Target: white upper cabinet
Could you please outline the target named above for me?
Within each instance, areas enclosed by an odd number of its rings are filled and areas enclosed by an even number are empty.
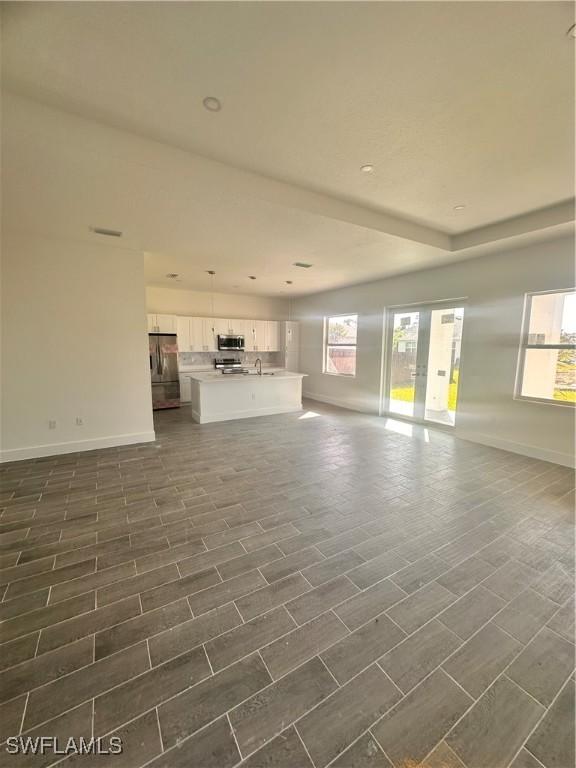
[[[147,314],[148,333],[176,333],[178,338],[178,348],[180,352],[211,352],[218,351],[217,335],[240,335],[244,337],[245,343],[245,351],[267,352],[280,351],[284,345],[284,336],[281,332],[281,325],[278,321],[191,317],[160,314]]]
[[[216,329],[216,333],[223,335],[245,335],[246,324],[250,322],[243,319],[229,319],[215,318],[214,320]]]
[[[195,352],[200,352],[205,351],[204,348],[207,343],[205,332],[205,318],[191,317],[189,318],[190,328],[190,351]]]
[[[276,321],[266,321],[266,344],[265,351],[279,351],[280,345],[279,323]]]
[[[244,324],[242,333],[245,339],[245,351],[255,351],[255,321],[251,320],[244,320],[243,323]]]
[[[214,318],[213,321],[214,327],[214,331],[216,335],[226,335],[230,334],[230,321],[227,319],[218,318]]]
[[[299,371],[299,323],[295,321],[287,321],[280,323],[280,347],[283,354],[282,365],[288,370],[296,372]]]
[[[199,325],[201,336],[201,348],[197,351],[217,351],[218,347],[217,342],[217,336],[219,332],[217,327],[218,319],[214,318],[199,318],[197,319],[202,322]]]
[[[178,338],[178,346],[179,352],[209,352],[217,350],[216,337],[213,329],[215,321],[211,318],[189,317],[178,316],[176,319],[176,331]]]
[[[176,333],[176,317],[172,315],[162,314],[147,314],[148,333],[165,333],[169,334]]]
[[[190,326],[191,318],[188,317],[176,316],[176,327],[178,350],[180,352],[184,352],[195,351],[192,349],[191,336],[191,331]]]
[[[257,320],[253,321],[254,331],[254,351],[259,351],[261,352],[266,351],[267,341],[267,321]]]

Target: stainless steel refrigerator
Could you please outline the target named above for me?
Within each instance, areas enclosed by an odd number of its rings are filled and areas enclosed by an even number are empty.
[[[178,350],[176,334],[170,334],[150,333],[149,338],[149,353],[152,388],[153,410],[180,407],[180,388],[178,370]]]

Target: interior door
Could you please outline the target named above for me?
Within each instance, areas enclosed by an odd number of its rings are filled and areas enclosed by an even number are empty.
[[[388,375],[384,408],[387,414],[420,421],[428,421],[451,426],[455,424],[460,363],[461,341],[464,313],[464,307],[452,305],[410,307],[391,310],[388,315]]]

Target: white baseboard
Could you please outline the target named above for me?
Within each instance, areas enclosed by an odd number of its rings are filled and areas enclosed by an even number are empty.
[[[239,411],[229,411],[212,413],[202,419],[197,411],[192,408],[192,417],[195,422],[202,424],[227,421],[287,413],[302,412],[302,406],[294,406],[281,409],[274,407],[268,408],[254,409]]]
[[[376,411],[370,408],[363,403],[357,402],[353,400],[334,398],[315,393],[303,392],[302,395],[303,398],[317,401],[354,411],[378,415]]]
[[[576,457],[572,454],[556,451],[527,444],[511,441],[485,434],[469,433],[460,431],[455,427],[454,437],[519,454],[531,458],[537,459],[572,468],[576,468]]]
[[[470,433],[458,430],[457,425],[454,430],[443,430],[457,438],[522,455],[572,468],[576,467],[576,460],[574,455],[540,447],[506,440],[481,433]],[[377,415],[376,411],[370,409],[363,404],[355,403],[346,399],[340,399],[314,393],[305,392],[303,397],[350,410]],[[432,425],[427,425],[433,429]]]
[[[150,442],[155,441],[155,431],[125,434],[84,440],[25,447],[13,449],[7,449],[0,452],[0,463],[10,462],[78,452]]]

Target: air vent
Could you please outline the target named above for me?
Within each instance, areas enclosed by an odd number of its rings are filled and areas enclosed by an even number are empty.
[[[124,234],[120,231],[104,228],[94,227],[90,229],[93,232],[100,235],[119,238]]]
[[[310,268],[314,265],[308,263],[300,262],[296,262],[292,264],[294,266],[306,269]]]
[[[175,280],[176,279],[180,276],[179,275],[178,273],[169,273],[165,275],[167,278]]]

